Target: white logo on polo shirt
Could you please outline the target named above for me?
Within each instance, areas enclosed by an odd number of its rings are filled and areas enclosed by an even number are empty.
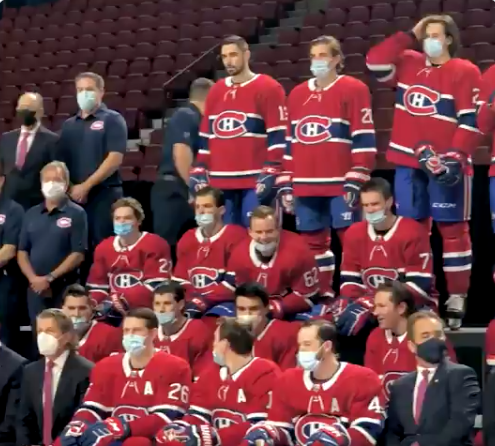
[[[5,214],[0,214],[0,225],[3,225],[5,223],[6,219],[6,218]]]
[[[104,121],[96,121],[92,123],[90,127],[91,130],[102,130],[104,127]]]
[[[63,217],[59,219],[58,219],[56,223],[58,227],[62,228],[66,228],[71,227],[72,223],[72,219],[71,218]]]

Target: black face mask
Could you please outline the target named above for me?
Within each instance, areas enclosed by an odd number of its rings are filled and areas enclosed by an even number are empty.
[[[17,110],[17,115],[21,120],[24,126],[29,126],[27,127],[34,125],[37,121],[36,116],[36,112],[28,109],[21,109]]]
[[[426,341],[418,345],[417,346],[417,356],[427,362],[431,364],[438,364],[442,361],[445,356],[446,346],[445,340],[437,338],[431,338]]]

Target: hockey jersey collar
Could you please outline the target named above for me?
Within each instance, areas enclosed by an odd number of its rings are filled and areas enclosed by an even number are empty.
[[[258,268],[267,269],[272,268],[275,262],[278,252],[279,247],[277,245],[277,248],[273,256],[270,261],[266,264],[264,263],[259,259],[255,249],[255,244],[253,239],[250,243],[249,248],[249,254],[250,258],[254,265]]]
[[[113,246],[115,251],[118,252],[123,252],[130,251],[139,244],[139,242],[149,233],[145,232],[142,232],[142,233],[138,240],[132,245],[127,246],[123,246],[120,242],[120,238],[119,236],[115,236],[113,242]]]
[[[396,232],[401,220],[402,220],[402,217],[398,216],[395,222],[388,232],[382,237],[384,241],[388,241],[392,238],[395,233]],[[373,226],[369,222],[368,225],[368,235],[370,239],[374,242],[378,241],[378,240],[381,236],[377,235],[375,231]]]
[[[133,372],[133,370],[130,364],[130,353],[126,352],[123,356],[122,363],[123,370],[126,377],[127,378],[129,378]],[[143,374],[145,369],[137,370],[137,373],[141,378]]]
[[[186,320],[182,327],[174,334],[170,336],[166,336],[163,332],[161,325],[158,330],[158,337],[159,341],[163,341],[167,339],[168,339],[173,342],[177,340],[184,332],[188,326],[192,321],[192,319],[186,319]]]
[[[220,238],[225,231],[228,225],[224,225],[222,229],[216,234],[210,238],[209,239],[204,236],[200,228],[197,228],[195,234],[196,238],[199,243],[212,242],[214,242]]]
[[[225,79],[225,83],[227,87],[233,87],[234,85],[238,87],[243,87],[251,83],[259,77],[259,74],[255,74],[251,79],[245,82],[240,84],[236,84],[233,82],[233,78],[230,76],[226,78]]]
[[[229,371],[227,367],[224,367],[226,366],[220,368],[220,377],[222,381],[225,381],[230,378],[233,381],[237,381],[235,380],[239,379],[243,372],[244,372],[250,368],[253,363],[254,365],[255,361],[259,358],[253,357],[246,365],[231,375],[229,375]]]
[[[343,372],[347,365],[347,362],[340,362],[339,367],[335,374],[333,375],[331,379],[320,384],[322,389],[326,391],[332,387],[338,379]],[[312,391],[316,383],[313,382],[311,378],[311,371],[303,371],[303,381],[305,386],[308,391]]]
[[[274,322],[274,320],[270,320],[266,325],[262,331],[256,338],[259,341],[265,336],[271,326]]]
[[[385,338],[388,344],[392,344],[393,340],[396,339],[397,339],[398,342],[401,343],[406,339],[407,333],[405,333],[402,335],[398,336],[394,336],[391,330],[387,329],[385,331],[384,329]]]
[[[92,323],[91,324],[85,335],[81,338],[78,344],[78,348],[82,347],[87,341],[94,327],[96,326],[97,322],[98,321],[94,320],[90,322]]]
[[[318,90],[318,88],[316,84],[316,78],[312,78],[308,80],[308,89],[313,92]],[[324,88],[318,91],[326,91],[328,90],[338,82],[343,76],[340,75],[335,79],[336,80]]]

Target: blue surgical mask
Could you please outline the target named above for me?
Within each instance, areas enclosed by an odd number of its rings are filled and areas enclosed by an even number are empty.
[[[173,312],[165,312],[161,313],[157,312],[155,313],[160,325],[162,325],[169,324],[174,322],[176,318],[175,316],[175,312],[171,311]]]
[[[259,252],[262,256],[268,256],[266,257],[273,255],[277,247],[277,242],[273,241],[268,243],[262,244],[264,243],[255,242],[255,250]]]
[[[114,222],[114,233],[118,236],[123,236],[127,235],[131,233],[133,229],[133,227],[132,223],[124,223]]]
[[[311,63],[310,70],[313,75],[318,78],[324,77],[329,74],[331,70],[328,61],[324,60],[312,60]]]
[[[431,364],[439,364],[445,356],[446,346],[445,340],[433,337],[421,343],[416,346],[417,353],[416,353],[418,357]]]
[[[96,92],[92,91],[82,91],[77,93],[77,101],[79,108],[83,111],[87,112],[91,111],[96,107],[97,103],[97,101]]]
[[[215,351],[213,351],[213,361],[218,365],[221,367],[223,367],[226,365],[225,360],[222,356]]]
[[[317,352],[298,351],[297,355],[297,359],[298,363],[304,370],[309,371],[314,371],[318,365],[320,361],[317,358]]]
[[[441,42],[437,39],[435,38],[426,38],[423,42],[423,49],[427,56],[431,58],[435,58],[441,56],[443,52],[443,46]]]
[[[386,218],[385,211],[384,209],[369,213],[368,212],[364,212],[365,219],[372,225],[376,225],[382,223]]]
[[[214,222],[214,215],[212,214],[199,214],[195,215],[196,224],[201,228],[206,227],[212,225]]]
[[[89,324],[89,322],[83,317],[72,316],[71,319],[75,330],[78,331],[84,330]]]
[[[145,337],[139,335],[133,334],[125,334],[123,338],[122,344],[126,352],[130,353],[132,355],[136,355],[141,353],[145,348]]]

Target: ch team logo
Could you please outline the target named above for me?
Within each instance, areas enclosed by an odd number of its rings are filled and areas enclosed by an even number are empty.
[[[128,422],[134,421],[134,420],[145,417],[149,415],[149,413],[147,409],[141,407],[127,406],[120,406],[112,413],[112,417],[119,417]]]
[[[216,409],[212,412],[212,416],[214,427],[218,429],[226,428],[235,425],[240,424],[246,421],[245,416],[237,412],[232,411],[224,409]]]
[[[390,396],[390,390],[392,385],[395,381],[409,372],[389,372],[384,375],[383,380],[382,378],[383,391],[387,399],[388,400]]]
[[[388,268],[384,268],[372,267],[365,270],[362,275],[364,284],[370,289],[376,289],[380,285],[390,281],[399,280],[399,274],[396,269]]]
[[[226,139],[236,138],[244,135],[247,131],[245,124],[247,120],[247,116],[245,113],[234,111],[225,111],[216,116],[213,122],[213,133],[217,138]]]
[[[140,271],[134,271],[130,272],[125,272],[113,274],[110,275],[110,288],[115,290],[118,289],[127,289],[132,288],[135,286],[141,285],[141,281],[144,274]]]
[[[189,273],[190,280],[194,288],[198,289],[205,290],[214,285],[217,284],[219,275],[217,270],[212,268],[200,267],[195,267],[190,270]]]
[[[424,86],[418,85],[410,86],[404,93],[403,98],[403,103],[406,110],[408,112],[412,115],[419,116],[429,116],[437,114],[437,105],[441,98],[441,95],[437,92]]]
[[[295,424],[294,428],[295,434],[296,439],[298,444],[303,445],[307,443],[309,437],[322,428],[327,426],[331,426],[335,423],[341,423],[338,417],[322,414],[317,415],[313,414],[308,414],[299,418]]]
[[[294,133],[295,138],[302,144],[316,144],[328,141],[333,137],[329,129],[332,123],[331,118],[314,115],[310,115],[305,117],[298,122],[295,128]]]

